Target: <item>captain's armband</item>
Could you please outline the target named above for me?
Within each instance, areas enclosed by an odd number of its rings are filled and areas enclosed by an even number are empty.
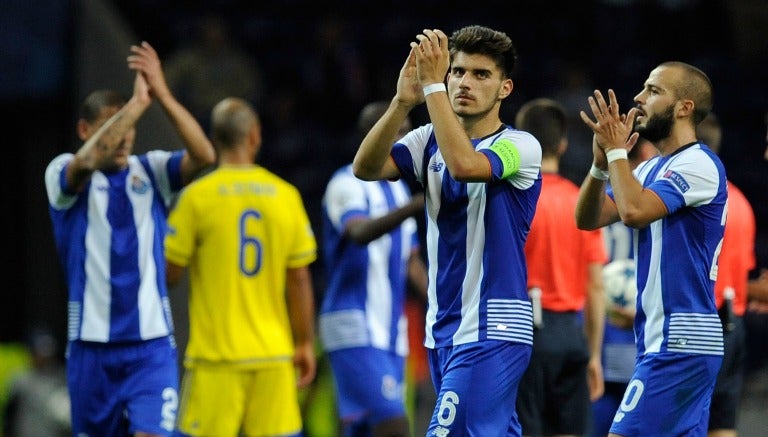
[[[488,149],[492,151],[499,157],[502,163],[503,169],[502,180],[517,173],[520,168],[521,162],[520,152],[517,146],[513,142],[508,139],[500,139],[492,144]]]

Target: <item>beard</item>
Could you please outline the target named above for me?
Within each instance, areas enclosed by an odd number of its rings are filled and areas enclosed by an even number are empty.
[[[647,119],[647,123],[643,126],[635,124],[634,130],[641,136],[647,140],[654,143],[667,137],[670,135],[674,121],[674,105],[671,105],[662,113],[654,115]]]

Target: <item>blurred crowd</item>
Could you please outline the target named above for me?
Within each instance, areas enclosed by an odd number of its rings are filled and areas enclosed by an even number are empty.
[[[391,98],[401,61],[416,33],[427,27],[450,31],[468,23],[481,23],[507,32],[520,50],[513,97],[502,108],[502,117],[510,124],[521,103],[543,95],[563,103],[570,118],[569,147],[559,166],[562,174],[579,185],[591,162],[591,134],[581,123],[578,111],[586,109],[586,97],[596,88],[613,87],[626,107],[651,66],[675,57],[705,69],[715,85],[715,109],[725,130],[721,155],[732,179],[752,202],[757,222],[757,266],[768,266],[768,202],[761,201],[768,187],[766,164],[760,158],[765,147],[768,58],[763,55],[768,47],[768,6],[764,1],[690,0],[598,0],[551,5],[546,2],[515,2],[513,7],[494,1],[499,13],[488,16],[488,9],[456,9],[449,3],[428,0],[417,4],[404,1],[373,2],[289,0],[277,3],[224,0],[191,3],[174,0],[113,0],[111,4],[138,38],[152,42],[164,60],[167,80],[178,98],[207,130],[211,106],[226,96],[239,96],[254,104],[264,123],[264,145],[259,161],[298,187],[316,233],[320,233],[322,191],[334,170],[348,162],[357,144],[356,119],[361,108],[371,101]],[[7,42],[0,45],[18,68],[7,73],[0,90],[5,116],[26,91],[35,101],[56,102],[49,111],[72,106],[67,88],[78,68],[65,63],[67,48],[56,57],[45,46],[64,44],[43,31],[23,43],[37,50],[11,49]],[[5,350],[0,371],[9,374],[20,368],[37,369],[30,357],[51,351],[32,341],[29,350]],[[48,13],[71,17],[67,23],[53,26],[71,37],[77,18],[77,7],[67,16],[65,1],[47,2]],[[29,32],[30,24],[23,20],[1,32],[12,41]],[[621,62],[609,64],[592,54],[609,48],[620,54]],[[316,292],[322,292],[325,283],[320,260],[313,267]],[[414,378],[428,385],[422,363],[414,362]],[[50,73],[44,78],[24,73],[24,67],[38,67]],[[18,326],[3,334],[2,339],[22,340]],[[5,308],[25,308],[22,293]],[[426,113],[413,112],[415,126],[427,121]],[[648,16],[663,24],[650,29],[644,27]],[[412,308],[415,323],[422,315],[420,308]],[[7,7],[13,12],[22,2],[13,2]],[[31,321],[21,319],[17,325],[26,327]],[[23,193],[9,198],[23,202]],[[33,311],[18,311],[18,318]],[[33,30],[48,23],[38,23]]]

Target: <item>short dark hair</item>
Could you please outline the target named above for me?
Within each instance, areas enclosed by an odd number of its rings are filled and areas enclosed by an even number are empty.
[[[84,100],[80,106],[79,117],[89,123],[95,122],[99,117],[103,108],[108,107],[112,107],[121,108],[127,101],[123,95],[116,91],[112,90],[103,89],[91,92]]]
[[[478,25],[470,25],[457,30],[450,36],[448,45],[452,60],[456,53],[461,52],[469,54],[476,54],[485,55],[491,57],[500,68],[506,78],[511,78],[515,70],[517,59],[517,53],[511,38],[502,32]]]
[[[678,98],[693,100],[694,104],[693,121],[695,126],[704,120],[711,111],[713,107],[713,86],[708,76],[700,69],[692,65],[683,62],[675,61],[661,63],[660,66],[681,68],[684,72],[685,76],[679,83],[675,84],[675,92]]]
[[[558,152],[558,148],[561,142],[567,136],[567,117],[565,109],[561,104],[554,100],[546,98],[538,98],[527,102],[521,107],[516,116],[515,121],[515,127],[530,133],[538,140],[542,148],[542,152],[544,156],[556,156]]]

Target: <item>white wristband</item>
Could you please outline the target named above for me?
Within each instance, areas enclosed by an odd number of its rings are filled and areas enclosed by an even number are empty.
[[[590,169],[589,173],[593,178],[604,181],[608,179],[609,177],[609,172],[604,170],[602,170],[597,167],[593,163]]]
[[[627,161],[628,157],[627,150],[623,148],[618,148],[616,149],[612,149],[606,152],[606,157],[609,164],[617,160],[623,159]]]
[[[433,83],[423,87],[423,93],[425,97],[430,94],[437,92],[447,92],[447,89],[444,83]]]

